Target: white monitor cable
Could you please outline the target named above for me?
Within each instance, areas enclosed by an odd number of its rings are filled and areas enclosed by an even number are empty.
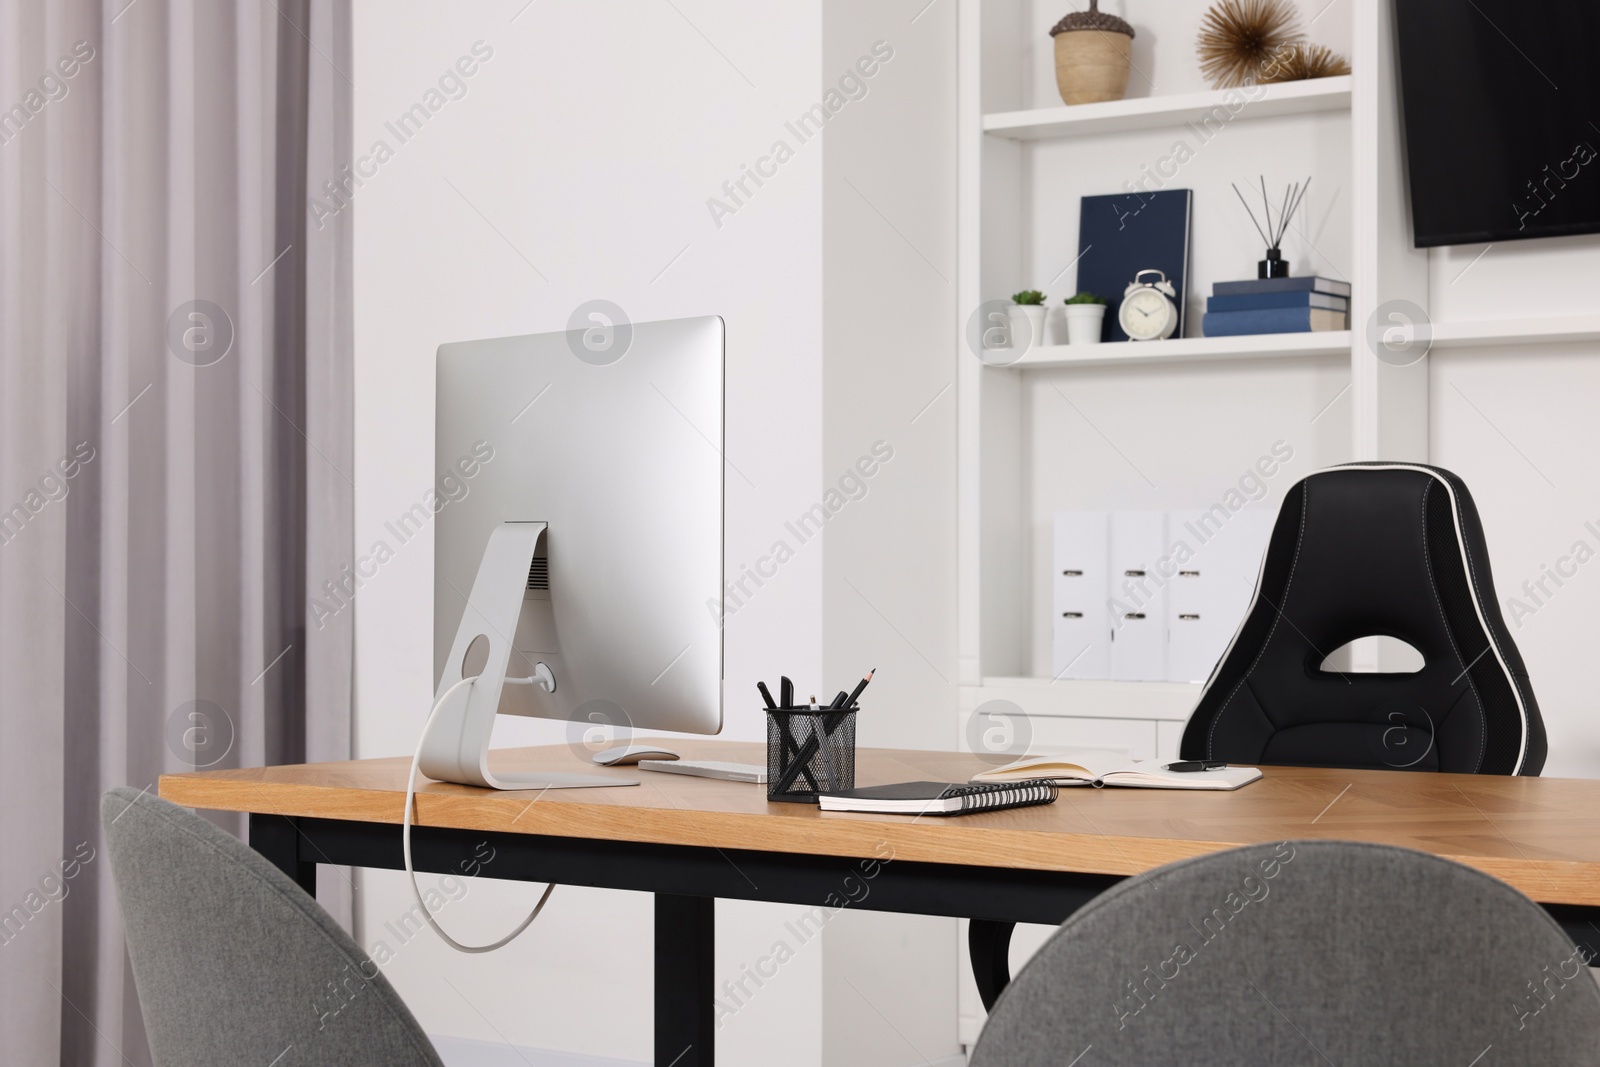
[[[415,797],[415,782],[422,752],[423,740],[427,737],[440,710],[462,687],[474,684],[477,677],[461,679],[447,689],[433,705],[423,729],[407,778],[402,834],[404,863],[412,894],[426,921],[443,940],[457,950],[466,953],[485,953],[501,948],[520,935],[540,914],[555,887],[554,883],[549,884],[530,913],[517,928],[499,940],[486,945],[467,945],[456,940],[441,927],[422,900],[413,867],[411,844],[411,830]],[[538,684],[538,678],[505,678],[506,684]]]

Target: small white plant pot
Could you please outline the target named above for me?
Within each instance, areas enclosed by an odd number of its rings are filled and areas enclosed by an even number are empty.
[[[1019,348],[1031,348],[1043,346],[1046,342],[1045,333],[1046,308],[1042,305],[1013,305],[1008,309],[1012,322],[1012,346]]]
[[[1101,341],[1103,321],[1106,305],[1100,304],[1069,304],[1062,307],[1067,325],[1068,343],[1073,345],[1090,344],[1097,344]]]

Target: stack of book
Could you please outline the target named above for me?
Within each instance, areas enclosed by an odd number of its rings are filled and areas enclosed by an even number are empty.
[[[1284,277],[1214,283],[1203,322],[1203,335],[1209,337],[1348,330],[1350,283],[1319,277]]]

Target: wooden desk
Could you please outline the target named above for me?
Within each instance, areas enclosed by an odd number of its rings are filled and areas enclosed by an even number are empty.
[[[974,968],[987,1004],[1004,985],[1010,931],[1015,922],[1058,923],[1110,884],[1166,863],[1240,845],[1300,838],[1352,839],[1414,848],[1461,862],[1502,879],[1545,906],[1578,939],[1600,939],[1600,781],[1266,767],[1266,778],[1232,794],[1129,789],[1065,789],[1055,805],[947,819],[823,813],[808,805],[766,803],[764,787],[619,768],[589,769],[565,746],[497,751],[496,768],[593,771],[643,783],[636,788],[501,792],[430,782],[420,787],[412,850],[418,871],[457,872],[485,839],[496,849],[485,876],[656,893],[656,1061],[681,1067],[708,1067],[713,1061],[713,902],[716,897],[969,917]],[[312,892],[317,862],[398,870],[406,758],[338,763],[199,772],[161,777],[159,795],[183,806],[250,813],[251,845]],[[864,749],[858,753],[858,785],[922,779],[962,781],[986,767],[975,755]],[[760,744],[672,741],[685,758],[764,762]]]

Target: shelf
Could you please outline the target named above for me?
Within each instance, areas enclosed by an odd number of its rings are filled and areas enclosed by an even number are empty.
[[[1047,678],[1017,677],[989,677],[977,688],[975,706],[990,700],[1004,699],[1014,703],[1030,716],[1149,720],[1186,722],[1199,697],[1202,687],[1199,683],[1131,682],[1076,680],[1053,681]]]
[[[1432,347],[1513,347],[1524,345],[1600,341],[1600,315],[1523,319],[1443,322],[1432,323]]]
[[[1352,77],[1348,75],[1257,87],[1261,95],[1253,100],[1242,96],[1244,89],[1208,91],[1089,104],[986,114],[982,120],[985,133],[1022,141],[1091,135],[1195,124],[1222,108],[1222,115],[1228,116],[1227,104],[1234,103],[1236,110],[1226,122],[1322,112],[1350,111]]]
[[[1291,357],[1348,356],[1352,338],[1350,331],[1255,335],[1239,337],[1185,338],[1143,342],[1113,342],[1096,345],[1056,345],[1031,347],[1013,367],[1019,369],[1042,369],[1246,360]]]

